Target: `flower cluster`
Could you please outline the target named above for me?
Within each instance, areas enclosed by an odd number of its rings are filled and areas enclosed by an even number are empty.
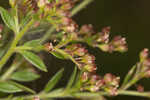
[[[103,77],[101,77],[95,74],[87,72],[84,72],[81,77],[82,85],[83,85],[81,89],[84,90],[88,90],[94,92],[98,91],[103,90],[109,93],[111,94],[109,95],[117,95],[117,89],[119,85],[120,78],[113,75],[109,73],[108,73]]]
[[[79,30],[79,27],[73,19],[71,18],[70,9],[72,9],[75,2],[79,1],[77,0],[61,0],[57,3],[56,0],[49,2],[46,0],[38,0],[38,6],[40,10],[41,8],[43,12],[42,15],[43,17],[54,25],[57,31],[63,34],[61,38],[61,39],[56,46],[53,46],[51,42],[49,45],[49,43],[45,45],[46,49],[49,51],[53,52],[57,52],[56,48],[60,49],[64,52],[70,55],[71,57],[70,59],[77,65],[79,69],[84,71],[81,80],[83,82],[82,86],[82,90],[96,91],[103,90],[108,92],[112,95],[117,95],[117,89],[119,85],[119,78],[111,74],[106,74],[103,78],[97,75],[96,72],[97,68],[95,62],[95,57],[92,55],[88,53],[87,49],[82,46],[81,44],[77,43],[71,43],[71,41],[84,42],[91,46],[100,48],[103,51],[107,52],[111,52],[116,51],[123,52],[127,50],[126,42],[125,38],[121,37],[122,36],[117,36],[113,39],[110,42],[110,27],[107,27],[103,28],[101,32],[96,33],[93,28],[92,24],[87,25],[83,25]],[[58,40],[56,36],[54,39]]]
[[[89,45],[100,48],[103,51],[107,52],[111,52],[116,51],[123,52],[127,51],[126,39],[124,37],[118,36],[114,37],[114,39],[110,41],[109,37],[110,35],[110,27],[107,27],[103,28],[101,32],[95,33],[93,30],[93,29],[92,25],[83,25],[80,30],[80,35],[79,33],[80,38],[84,38],[84,39]]]
[[[149,78],[150,76],[150,64],[149,51],[146,47],[140,54],[140,62],[136,65],[139,66],[140,66],[140,72],[138,73],[142,74],[139,76],[144,77],[145,77]]]
[[[79,44],[72,44],[74,45],[70,45],[65,48],[65,51],[73,57],[77,63],[79,68],[82,69],[83,69],[89,72],[93,72],[92,73],[96,71],[97,67],[96,69],[95,58],[93,55],[89,54],[87,50]]]

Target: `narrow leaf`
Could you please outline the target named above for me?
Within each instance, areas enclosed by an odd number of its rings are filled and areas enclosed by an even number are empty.
[[[34,46],[34,47],[40,44],[40,39],[35,39],[37,40],[32,40],[25,43],[24,42],[24,46]]]
[[[20,26],[23,28],[31,19],[31,14],[29,14],[25,16],[26,17],[22,19]]]
[[[12,93],[21,92],[23,90],[14,85],[8,82],[0,82],[0,91],[3,92],[8,93]]]
[[[25,71],[27,70],[23,71],[20,71],[16,72],[11,75],[11,79],[18,81],[26,82],[35,80],[39,78],[40,76],[37,74],[33,72],[29,71]]]
[[[4,22],[9,28],[14,30],[15,28],[14,29],[15,25],[15,21],[13,17],[8,11],[1,7],[0,8],[0,13],[2,18]]]
[[[37,93],[35,91],[25,86],[15,82],[11,81],[8,82],[10,83],[24,91],[34,94]]]
[[[57,52],[51,52],[51,54],[60,59],[65,59],[65,56]]]
[[[24,46],[27,46],[33,48],[33,50],[38,51],[40,51],[44,49],[44,46],[40,44],[40,39],[35,39],[37,40],[32,40],[25,43]]]
[[[47,84],[44,89],[45,92],[49,92],[52,88],[53,90],[53,88],[58,82],[61,78],[63,74],[64,69],[62,69],[58,72],[57,72]]]
[[[68,82],[66,89],[67,90],[71,88],[73,84],[73,83],[75,80],[77,72],[77,66],[75,66],[74,70],[71,76],[69,81]]]
[[[79,75],[78,73],[76,79],[74,83],[75,83],[73,87],[74,88],[77,90],[80,90],[82,84],[80,79],[82,74],[83,74],[84,70],[81,70],[79,73]]]
[[[24,58],[36,67],[41,70],[47,72],[47,69],[45,65],[41,59],[40,58],[40,57],[31,52],[27,51],[20,51],[20,52],[24,57]]]
[[[133,74],[137,66],[135,64],[130,70],[127,75],[126,75],[122,85],[123,86],[129,81]]]

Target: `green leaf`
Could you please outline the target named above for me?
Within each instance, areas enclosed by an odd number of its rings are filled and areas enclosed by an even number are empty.
[[[32,40],[25,43],[24,46],[32,47],[34,51],[35,50],[36,51],[40,51],[44,49],[44,46],[40,44],[40,39],[35,39],[37,40]]]
[[[15,21],[13,17],[8,11],[1,7],[0,8],[0,13],[2,18],[4,22],[10,29],[14,30],[15,28]]]
[[[37,40],[32,40],[25,43],[24,42],[24,46],[32,46],[30,47],[34,46],[34,47],[40,44],[40,39],[35,39]]]
[[[52,88],[53,90],[53,88],[58,82],[61,78],[63,74],[64,69],[62,69],[58,72],[57,72],[47,84],[44,89],[45,92],[49,92]]]
[[[47,72],[47,69],[45,65],[41,59],[40,58],[40,57],[31,52],[27,51],[20,51],[20,52],[24,57],[24,58],[36,67],[41,70]]]
[[[13,84],[12,84],[8,82],[0,82],[0,91],[3,92],[8,93],[12,93],[21,92],[23,90],[19,88]]]
[[[53,51],[55,52],[51,52],[51,54],[60,59],[64,59],[68,58],[64,55],[60,53]]]
[[[85,70],[81,70],[77,75],[76,80],[75,80],[73,88],[77,90],[81,90],[80,89],[82,85],[82,83],[80,79],[84,71]]]
[[[37,93],[35,91],[25,86],[15,82],[11,81],[8,82],[10,83],[24,91],[34,94]]]
[[[35,80],[39,78],[40,76],[39,75],[35,73],[30,71],[24,70],[25,71],[20,71],[16,72],[11,75],[11,79],[18,81],[26,82]]]
[[[126,75],[122,84],[123,87],[126,83],[127,85],[127,81],[128,83],[129,81],[133,75],[137,67],[135,64],[130,70],[127,75]]]
[[[23,28],[31,19],[31,13],[29,13],[29,14],[25,16],[26,17],[22,19],[20,26]]]
[[[77,70],[77,66],[75,66],[74,70],[70,78],[70,80],[69,80],[67,85],[66,90],[69,90],[72,86],[76,78]]]

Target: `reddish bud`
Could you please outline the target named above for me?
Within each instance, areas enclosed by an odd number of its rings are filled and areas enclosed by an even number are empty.
[[[87,71],[91,72],[95,72],[97,69],[96,65],[94,64],[90,64],[92,65],[85,65],[84,67]]]
[[[88,72],[84,72],[81,77],[82,82],[86,82],[90,76],[90,74]]]
[[[145,49],[141,51],[140,54],[140,58],[142,61],[148,57],[149,50],[147,48],[143,48]]]
[[[136,87],[138,92],[144,92],[144,87],[141,85],[137,85]]]
[[[93,28],[94,27],[90,24],[88,25],[83,25],[80,30],[80,33],[94,33]]]
[[[111,29],[111,27],[107,26],[109,27],[104,27],[102,30],[103,33],[109,33]]]
[[[146,78],[150,78],[150,70],[146,71],[144,75]]]
[[[111,73],[107,73],[106,75],[105,73],[104,80],[106,84],[111,83],[113,79],[113,75]]]
[[[149,59],[145,59],[143,62],[143,64],[145,67],[149,67],[150,65],[150,58],[147,58]]]
[[[52,43],[48,43],[46,44],[45,45],[45,49],[48,51],[53,51],[53,44]]]
[[[91,78],[90,82],[92,83],[90,84],[96,84],[97,81],[100,80],[100,76],[96,75],[92,75]]]
[[[113,87],[109,87],[108,91],[110,94],[110,95],[114,96],[118,95],[118,91],[117,88]]]

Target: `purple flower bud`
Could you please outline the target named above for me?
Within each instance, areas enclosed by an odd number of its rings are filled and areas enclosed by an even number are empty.
[[[147,70],[144,75],[146,78],[150,78],[150,70]]]
[[[126,43],[126,39],[121,37],[122,36],[116,36],[113,40],[113,45],[118,46],[127,44]]]
[[[113,79],[113,75],[111,73],[107,73],[106,75],[105,73],[104,80],[106,84],[107,84],[111,83]]]
[[[63,17],[62,20],[62,24],[65,25],[70,25],[72,21],[72,19],[67,17]]]
[[[90,24],[88,25],[83,25],[80,30],[80,33],[94,33],[93,28],[94,27]]]
[[[147,58],[149,59],[145,59],[143,62],[143,65],[146,67],[150,67],[150,58]]]
[[[144,92],[144,87],[141,85],[137,85],[136,88],[138,92]]]
[[[95,56],[88,54],[87,54],[82,57],[82,61],[81,62],[88,64],[94,64],[95,62]]]
[[[67,27],[65,28],[67,32],[71,32],[69,33],[75,32],[78,26],[77,24],[70,24],[69,26],[65,26]]]
[[[90,75],[90,73],[88,72],[84,72],[81,77],[81,81],[84,82],[85,82],[89,79]]]
[[[103,86],[105,84],[104,80],[99,80],[96,82],[96,86],[100,87],[99,88]]]
[[[103,33],[110,33],[111,27],[109,25],[108,27],[104,27],[102,30]]]
[[[99,87],[98,87],[94,85],[90,87],[90,91],[93,92],[95,92],[99,90]]]
[[[99,32],[99,34],[98,32],[99,36],[97,40],[95,41],[103,43],[108,43],[109,41],[109,33]]]
[[[100,80],[100,76],[96,75],[92,75],[91,78],[90,82],[92,83],[90,84],[96,84],[97,81]]]
[[[96,65],[94,64],[90,64],[92,65],[85,65],[84,67],[87,71],[91,72],[95,72],[97,69]]]
[[[140,58],[142,61],[148,57],[149,51],[147,48],[143,48],[145,49],[141,51],[140,54]]]
[[[87,52],[88,51],[84,48],[79,48],[75,50],[74,53],[75,54],[79,56],[84,56]]]
[[[110,94],[110,95],[114,96],[118,95],[118,91],[117,88],[113,87],[109,87],[108,90],[108,91]]]
[[[46,50],[49,51],[53,51],[54,49],[53,48],[53,44],[51,43],[47,43],[44,45]]]

